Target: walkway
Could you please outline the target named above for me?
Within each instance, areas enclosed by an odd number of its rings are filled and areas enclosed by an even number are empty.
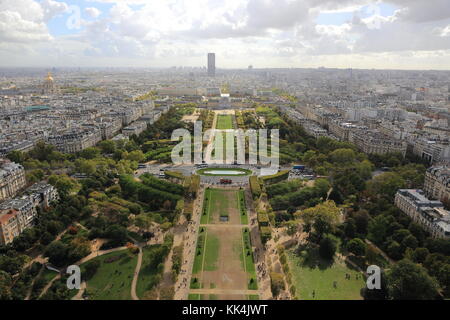
[[[131,287],[131,296],[133,300],[139,300],[139,298],[136,293],[136,288],[139,275],[142,264],[143,252],[142,247],[139,246],[139,250],[138,259],[134,274]]]
[[[184,244],[183,255],[183,261],[180,272],[175,285],[175,291],[174,300],[187,300],[189,293],[192,274],[192,270],[195,257],[195,251],[197,243],[198,233],[200,223],[202,204],[205,190],[203,185],[198,192],[197,197],[194,201],[194,210],[192,220],[185,225],[186,231],[183,233],[182,240]]]

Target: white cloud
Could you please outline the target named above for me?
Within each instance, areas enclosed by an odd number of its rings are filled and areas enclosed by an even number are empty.
[[[48,0],[43,0],[40,4],[44,13],[44,20],[47,21],[56,16],[67,11],[69,7],[66,3],[58,1]]]
[[[51,56],[56,61],[64,61],[65,53],[70,62],[89,63],[105,63],[115,59],[119,62],[147,65],[151,62],[160,65],[185,64],[204,65],[205,52],[217,52],[218,65],[226,67],[261,63],[270,66],[302,65],[303,61],[320,65],[346,63],[354,59],[371,67],[382,62],[378,57],[384,55],[387,63],[421,61],[427,60],[419,52],[440,52],[439,57],[447,57],[450,46],[450,7],[447,0],[234,0],[167,0],[163,1],[133,0],[91,0],[83,13],[89,19],[81,21],[82,29],[65,37],[51,37],[46,24],[53,17],[67,12],[68,6],[63,1],[49,0],[0,0],[0,58],[5,51],[23,49],[29,58],[35,53],[37,62]],[[317,24],[316,19],[320,13],[338,14],[343,12],[351,14],[354,18],[344,23]],[[382,1],[398,9],[392,16],[383,16],[378,8]],[[113,4],[110,10],[102,12],[95,5],[100,2]],[[17,61],[21,60],[21,54],[16,54]],[[450,60],[444,66],[450,67]],[[434,61],[445,61],[440,58]]]
[[[4,0],[0,2],[0,42],[5,42],[13,44],[18,43],[23,43],[41,41],[48,41],[52,39],[48,31],[45,21],[48,14],[44,8],[37,2],[30,0]]]
[[[96,18],[98,17],[103,13],[100,10],[94,7],[87,7],[89,8],[85,8],[85,12],[88,16],[92,18]]]

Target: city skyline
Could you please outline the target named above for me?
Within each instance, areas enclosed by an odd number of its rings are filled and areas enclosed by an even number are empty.
[[[219,68],[228,69],[242,69],[251,64],[258,68],[350,68],[361,69],[450,70],[450,9],[445,0],[420,1],[385,0],[381,1],[359,0],[333,1],[271,1],[267,0],[227,1],[221,3],[205,0],[193,2],[172,1],[151,5],[141,0],[128,0],[124,1],[108,0],[59,1],[51,0],[5,0],[0,3],[0,19],[3,23],[0,29],[0,66],[25,67],[148,67],[161,68],[180,66],[206,67],[204,56],[208,52],[214,52],[221,57]]]

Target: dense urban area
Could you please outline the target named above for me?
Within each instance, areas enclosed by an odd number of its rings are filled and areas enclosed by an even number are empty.
[[[67,68],[41,69],[0,69],[0,300],[271,300],[349,300],[450,299],[450,72],[343,69],[222,69],[215,69],[215,54],[208,54],[208,68],[132,69],[89,69]],[[260,164],[244,163],[210,164],[208,160],[198,164],[172,164],[172,150],[179,142],[171,139],[174,130],[184,128],[193,134],[195,121],[202,121],[203,130],[257,129],[279,129],[279,167],[275,169]],[[382,269],[381,289],[366,288],[367,268],[373,264]],[[80,266],[82,281],[80,289],[69,289],[67,267]],[[213,150],[218,144],[214,134],[202,142],[204,150]]]

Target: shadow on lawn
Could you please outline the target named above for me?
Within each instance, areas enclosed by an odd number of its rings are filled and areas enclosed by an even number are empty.
[[[324,270],[329,268],[333,265],[334,261],[332,260],[323,259],[319,254],[319,248],[309,245],[300,245],[295,249],[294,254],[301,259],[297,264],[302,267],[306,267],[312,269],[319,268],[320,270]]]

